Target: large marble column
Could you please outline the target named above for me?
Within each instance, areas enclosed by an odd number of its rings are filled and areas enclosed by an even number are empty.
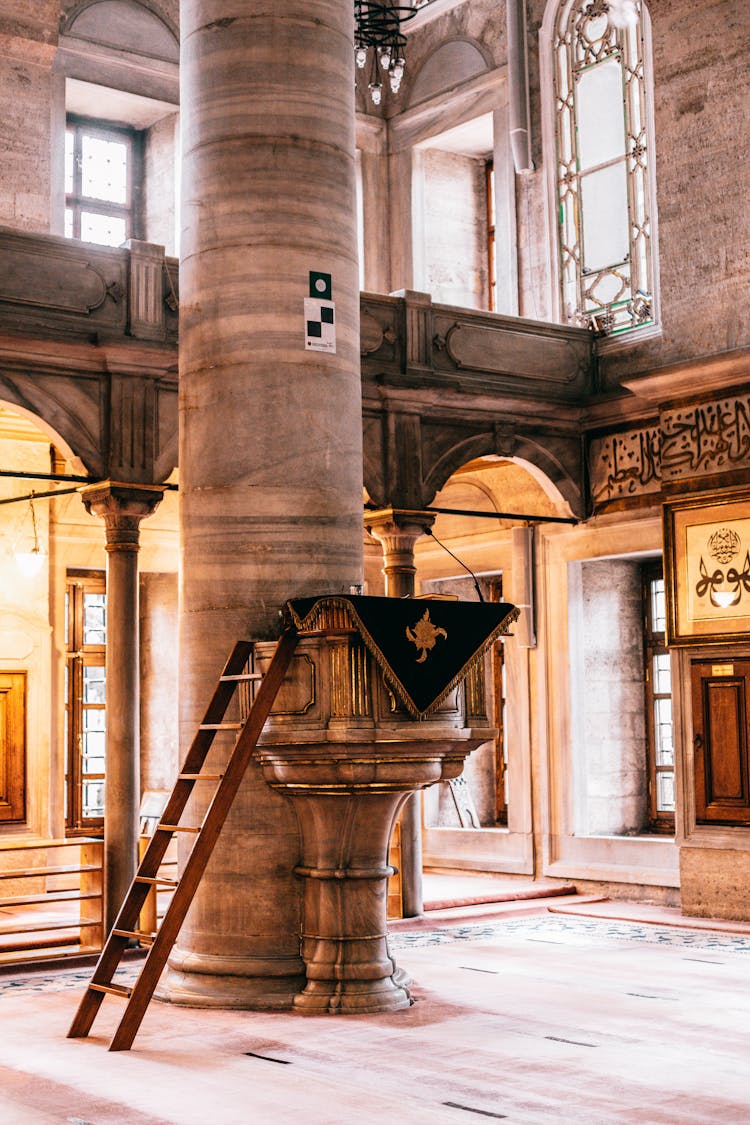
[[[140,521],[156,510],[164,491],[157,486],[119,484],[108,481],[87,487],[82,492],[83,503],[88,511],[102,518],[105,522],[107,565],[106,723],[107,735],[104,844],[105,856],[105,918],[107,932],[112,926],[137,868],[140,790],[140,708],[139,697],[138,559]]]
[[[181,678],[180,723],[182,748],[190,741],[226,655],[238,637],[263,638],[275,635],[280,605],[290,596],[347,591],[361,580],[361,426],[354,136],[353,11],[351,0],[284,0],[181,0],[182,212],[180,342],[180,467],[182,554],[180,645]],[[163,996],[190,1004],[282,1007],[290,1004],[304,970],[299,952],[300,885],[292,870],[299,859],[299,835],[290,803],[268,789],[252,765],[172,956]],[[304,298],[326,295],[325,277],[317,291],[309,274],[329,275],[335,311],[335,351],[307,350]],[[209,785],[197,789],[194,812],[199,818],[210,793]],[[215,766],[229,750],[224,743],[211,758]]]
[[[388,508],[365,513],[365,524],[371,535],[380,543],[383,550],[383,568],[386,597],[414,597],[415,581],[416,570],[414,552],[416,541],[434,524],[435,514]],[[402,908],[404,917],[417,917],[423,913],[422,854],[422,822],[420,793],[415,792],[407,799],[401,814],[401,870]]]

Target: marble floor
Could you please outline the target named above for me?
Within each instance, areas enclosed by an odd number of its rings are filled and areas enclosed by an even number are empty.
[[[520,917],[500,910],[476,922],[458,914],[434,927],[394,932],[391,951],[413,978],[416,1003],[406,1012],[382,1016],[322,1017],[177,1009],[153,1003],[131,1053],[110,1055],[106,1048],[121,1002],[107,997],[89,1040],[68,1040],[64,1036],[90,969],[19,973],[0,977],[0,1122],[9,1125],[332,1125],[384,1123],[465,1123],[499,1120],[526,1125],[537,1123],[673,1125],[745,1125],[750,1119],[750,934],[638,920],[635,906],[630,919],[554,913],[541,903]]]

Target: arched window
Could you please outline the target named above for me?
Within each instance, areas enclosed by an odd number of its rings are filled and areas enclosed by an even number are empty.
[[[653,148],[645,40],[648,14],[632,0],[561,0],[554,10],[551,31],[555,153],[555,193],[561,312],[564,321],[590,325],[610,336],[656,323],[654,263]]]

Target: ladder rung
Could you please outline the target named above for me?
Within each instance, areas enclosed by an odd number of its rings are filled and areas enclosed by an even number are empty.
[[[226,819],[287,671],[298,641],[298,632],[290,625],[283,632],[265,676],[239,670],[246,667],[251,645],[244,640],[235,645],[225,667],[239,671],[225,674],[220,678],[236,682],[263,680],[242,723],[203,723],[182,768],[184,780],[200,780],[191,770],[203,766],[212,731],[227,730],[238,732],[224,775],[200,827],[158,822],[156,830],[162,834],[145,853],[141,870],[157,871],[171,842],[171,833],[188,832],[197,836],[179,881],[154,875],[136,874],[134,883],[174,891],[136,985],[132,990],[118,985],[92,983],[81,1001],[68,1033],[72,1039],[87,1036],[102,1002],[95,992],[110,993],[128,998],[128,1002],[110,1046],[113,1051],[127,1050],[131,1046],[208,863],[219,832]],[[122,939],[141,938],[140,930],[129,930],[123,927],[113,931],[116,941],[106,943],[93,978],[112,981],[112,963],[122,954]],[[216,690],[205,716],[207,720],[225,714],[225,701],[232,693],[230,685]],[[164,819],[180,820],[188,789],[175,787]],[[146,891],[135,893],[131,890],[130,906],[137,904]],[[131,925],[139,925],[133,917]]]
[[[120,985],[112,984],[89,983],[89,990],[119,996],[128,1000],[132,993],[132,988]]]
[[[236,674],[224,675],[220,677],[220,682],[239,682],[260,681],[263,677],[263,673],[243,673],[241,674]]]
[[[186,773],[185,773],[178,774],[179,780],[184,780],[195,781],[199,780],[204,781],[219,781],[223,778],[223,774]]]
[[[120,929],[113,929],[111,933],[115,936],[138,940],[139,942],[152,944],[156,936],[156,933],[143,931],[131,931]]]

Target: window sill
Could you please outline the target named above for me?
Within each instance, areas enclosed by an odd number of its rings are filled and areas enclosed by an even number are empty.
[[[595,349],[597,354],[601,356],[622,352],[634,346],[650,342],[662,338],[662,326],[658,323],[639,329],[633,329],[614,336],[595,337]]]

